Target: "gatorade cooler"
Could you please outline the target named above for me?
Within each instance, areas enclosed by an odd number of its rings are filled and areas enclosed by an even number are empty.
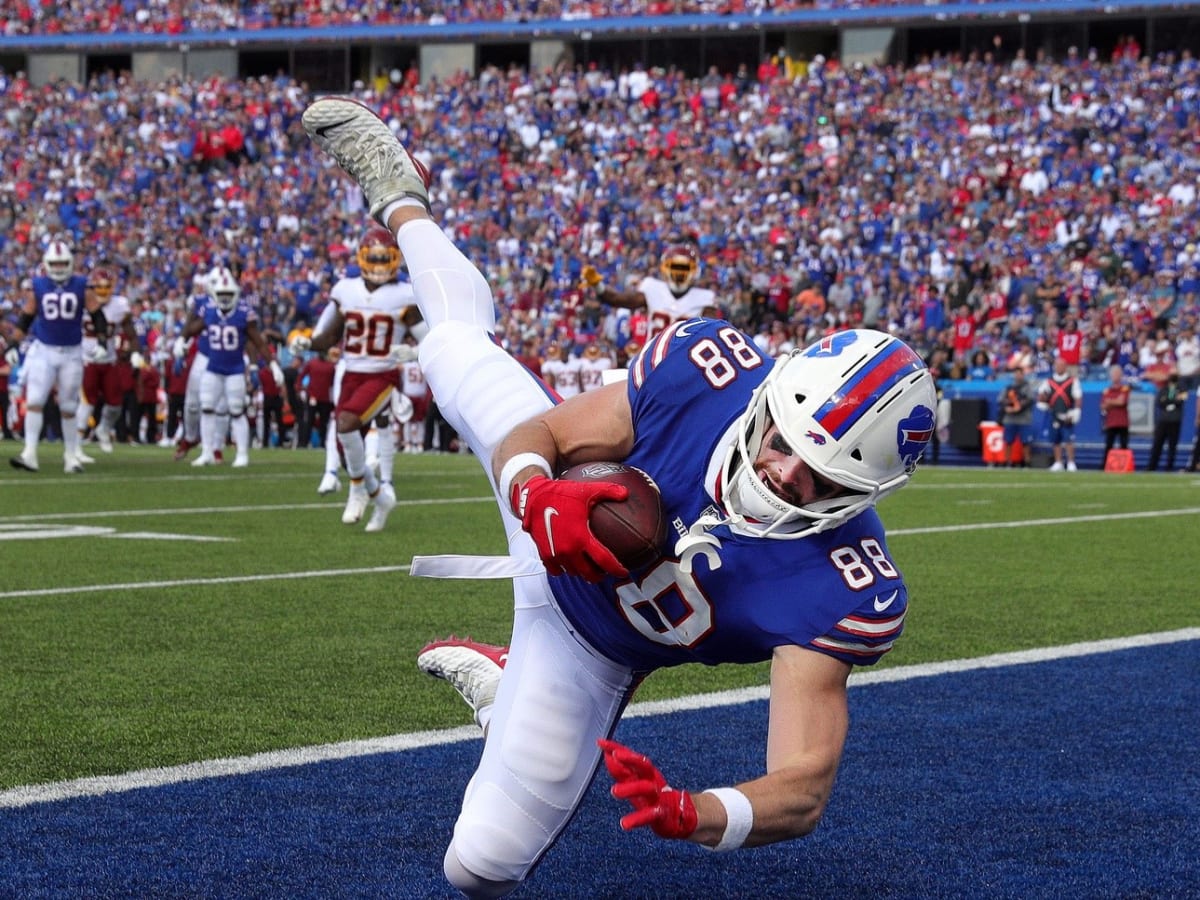
[[[1103,471],[1111,473],[1126,473],[1135,471],[1135,463],[1133,452],[1127,449],[1113,448],[1108,451]]]
[[[995,421],[981,421],[978,427],[981,433],[982,451],[983,462],[989,465],[1007,463],[1007,450],[1003,435],[1003,427]]]

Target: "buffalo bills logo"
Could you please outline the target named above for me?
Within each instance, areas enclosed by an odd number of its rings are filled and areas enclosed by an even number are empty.
[[[857,340],[857,335],[852,332],[838,332],[827,336],[804,351],[802,355],[806,357],[835,356],[840,354]]]
[[[806,437],[810,439],[816,446],[824,446],[827,440],[825,436],[810,429],[806,434]]]
[[[897,428],[897,445],[899,455],[906,469],[911,470],[915,465],[931,439],[935,428],[935,420],[933,410],[923,405],[917,405],[910,414],[900,421]]]

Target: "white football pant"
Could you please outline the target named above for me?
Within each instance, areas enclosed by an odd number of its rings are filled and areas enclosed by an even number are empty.
[[[494,882],[522,881],[570,820],[601,761],[596,739],[609,736],[634,684],[633,671],[608,661],[580,641],[557,611],[545,574],[514,579],[514,621],[509,657],[492,711],[481,761],[466,790],[449,851],[472,874]],[[420,308],[431,329],[419,348],[419,361],[443,415],[480,460],[491,482],[493,451],[514,425],[553,406],[553,401],[529,371],[490,339],[495,323],[492,293],[483,277],[433,221],[419,220],[404,224],[397,234]],[[503,497],[496,497],[512,556],[537,559],[536,547]],[[447,873],[453,882],[459,867],[447,865]],[[469,891],[471,883],[455,885]]]

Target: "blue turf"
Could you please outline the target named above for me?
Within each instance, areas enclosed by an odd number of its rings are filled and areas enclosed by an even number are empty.
[[[852,689],[852,731],[833,799],[818,833],[803,841],[718,856],[696,847],[618,831],[619,805],[606,796],[607,778],[598,779],[577,819],[517,897],[606,898],[828,897],[833,898],[1003,897],[1200,897],[1200,643],[1184,643],[1053,662]],[[0,897],[448,897],[439,864],[461,792],[479,750],[474,742],[0,812]],[[674,783],[701,789],[759,775],[765,738],[765,702],[627,721],[616,736],[657,760]]]

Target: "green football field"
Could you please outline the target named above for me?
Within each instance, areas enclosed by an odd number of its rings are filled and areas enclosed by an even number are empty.
[[[398,506],[383,534],[339,522],[345,494],[316,495],[324,454],[314,451],[254,450],[250,469],[193,469],[159,448],[119,447],[80,476],[62,475],[59,446],[42,446],[39,475],[0,468],[0,788],[466,724],[470,714],[447,687],[416,671],[414,655],[427,640],[454,632],[494,642],[506,641],[511,590],[506,582],[418,580],[406,572],[413,554],[501,553],[505,548],[487,484],[474,457],[438,455],[397,457]],[[1196,560],[1200,478],[1185,475],[928,468],[881,507],[893,556],[907,576],[912,599],[904,636],[882,667],[1200,626]],[[654,674],[637,697],[651,699],[766,683],[766,667],[688,667]],[[9,442],[0,446],[5,459],[19,448]]]

